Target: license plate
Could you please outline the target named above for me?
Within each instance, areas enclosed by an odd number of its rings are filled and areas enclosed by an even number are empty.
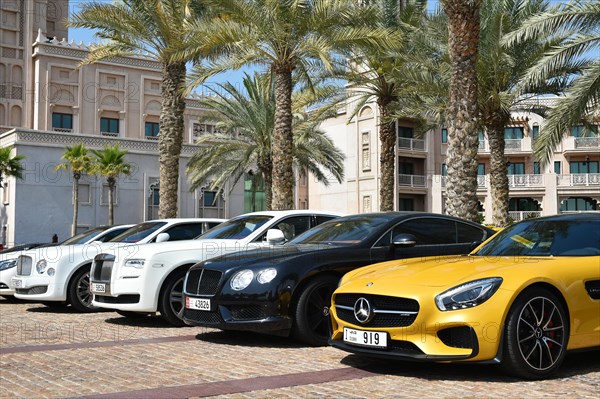
[[[210,299],[200,298],[196,298],[186,297],[186,308],[191,309],[206,311],[210,311],[211,309],[210,303]]]
[[[23,281],[19,279],[12,279],[13,283],[16,288],[20,288],[23,287]]]
[[[343,338],[344,342],[355,345],[380,348],[387,348],[387,333],[383,332],[371,331],[357,330],[348,328],[344,328],[344,334]]]
[[[91,283],[90,288],[91,292],[96,293],[106,293],[106,285],[102,283]]]

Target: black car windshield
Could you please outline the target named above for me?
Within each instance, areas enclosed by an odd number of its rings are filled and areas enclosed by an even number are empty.
[[[84,244],[88,242],[88,241],[92,239],[100,233],[108,228],[108,226],[104,226],[100,227],[97,227],[86,231],[76,235],[64,241],[59,245],[71,245]]]
[[[473,255],[490,257],[497,256],[600,256],[600,220],[589,221],[573,220],[532,220],[519,223],[500,232],[489,242]]]
[[[273,218],[272,216],[264,215],[250,215],[248,216],[244,216],[227,221],[216,226],[197,238],[198,239],[242,239],[247,237]]]
[[[289,244],[322,244],[345,245],[356,244],[368,238],[375,232],[385,223],[389,221],[389,218],[379,217],[354,216],[345,218],[332,220],[315,227],[298,236],[289,242]]]
[[[123,242],[132,243],[141,241],[166,224],[166,222],[146,222],[134,226],[109,241],[112,242]]]

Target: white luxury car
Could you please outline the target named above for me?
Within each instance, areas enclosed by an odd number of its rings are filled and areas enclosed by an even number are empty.
[[[67,246],[80,245],[93,242],[105,242],[112,239],[132,226],[133,225],[121,225],[117,226],[100,226],[86,231],[76,235],[58,244],[50,244],[38,245],[31,248],[8,252],[3,252],[0,256],[0,295],[5,296],[12,296],[15,292],[15,288],[12,282],[12,278],[16,275],[16,268],[17,258],[21,255],[26,253],[34,248],[39,248],[40,251],[63,251],[67,249],[63,248],[57,249],[58,247]]]
[[[75,309],[83,312],[95,309],[91,302],[91,295],[89,289],[89,274],[91,265],[94,258],[98,253],[126,254],[130,256],[136,253],[139,244],[190,239],[199,235],[224,221],[223,219],[189,218],[166,219],[143,222],[128,229],[110,241],[104,243],[92,242],[87,244],[63,247],[37,248],[26,252],[18,257],[16,264],[16,276],[12,278],[16,298],[42,302],[49,305],[53,302],[63,303],[67,302]]]
[[[161,317],[174,326],[184,326],[181,315],[183,309],[182,300],[183,280],[188,269],[198,262],[228,253],[272,245],[279,245],[299,234],[325,221],[341,216],[337,213],[304,210],[270,211],[250,213],[236,217],[216,227],[194,240],[138,246],[137,251],[133,254],[120,253],[116,254],[103,253],[96,256],[91,273],[91,290],[93,294],[93,306],[116,309],[121,315],[133,317],[160,311]]]

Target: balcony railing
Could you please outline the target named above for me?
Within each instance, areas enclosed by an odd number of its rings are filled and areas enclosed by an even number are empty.
[[[100,133],[102,136],[113,137],[119,137],[119,133],[117,132],[105,132],[101,131]]]
[[[415,187],[419,188],[423,188],[427,187],[427,181],[426,176],[422,175],[414,175],[398,174],[398,185],[401,186]]]
[[[574,139],[575,147],[576,148],[592,149],[596,149],[600,148],[600,137],[578,137]]]
[[[536,218],[541,216],[541,211],[509,211],[509,217],[516,222],[519,221],[527,219]]]
[[[154,141],[158,140],[159,137],[157,136],[145,136],[145,139]]]
[[[477,181],[478,189],[487,188],[488,186],[488,180],[487,175],[478,175],[477,177]],[[442,177],[441,181],[442,187],[445,187],[447,182],[447,176],[442,176]]]
[[[600,186],[600,173],[590,173],[586,174],[568,174],[558,175],[558,186],[582,187],[593,186]]]
[[[524,174],[522,175],[508,175],[509,187],[544,187],[544,182],[543,175],[537,174]]]
[[[522,151],[523,140],[521,139],[506,139],[505,142],[505,151]]]
[[[398,147],[399,149],[415,151],[425,151],[425,140],[420,139],[416,139],[400,137],[398,139]]]
[[[65,133],[72,133],[73,131],[73,129],[65,128],[53,127],[52,130],[56,132]]]

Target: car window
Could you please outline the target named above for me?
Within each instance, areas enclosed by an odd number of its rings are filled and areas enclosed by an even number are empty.
[[[581,221],[553,220],[549,221],[543,220],[537,221],[533,220],[519,223],[498,233],[495,237],[477,252],[476,256],[600,256],[600,221],[585,222]]]
[[[166,224],[166,222],[145,222],[134,226],[128,229],[124,232],[118,235],[110,241],[113,242],[124,242],[131,243],[141,241]]]
[[[458,241],[460,243],[467,243],[480,242],[485,238],[485,233],[483,229],[460,222],[456,222]]]
[[[454,221],[445,219],[430,217],[421,217],[408,220],[397,225],[393,230],[393,235],[401,233],[411,234],[417,238],[417,245],[428,245],[451,244],[456,244],[456,226]],[[391,235],[389,239],[391,240]]]
[[[127,230],[130,228],[128,227],[123,227],[121,228],[116,228],[96,239],[95,241],[104,242],[110,241],[111,240],[115,237]]]
[[[388,218],[384,215],[380,216],[372,216],[357,215],[353,216],[332,220],[319,225],[307,231],[294,239],[290,244],[316,244],[343,245],[356,244],[368,238],[384,224],[388,222]]]
[[[61,243],[61,245],[72,245],[83,244],[87,242],[96,235],[108,228],[108,226],[104,226],[100,227],[97,227],[93,229],[83,232],[72,237],[68,239]]]
[[[292,239],[298,235],[310,229],[310,215],[303,215],[305,216],[290,217],[283,220],[270,227],[270,229],[278,229],[282,231],[286,240],[288,241]],[[266,240],[266,232],[260,236],[256,241],[262,241]]]
[[[199,223],[190,223],[180,224],[167,229],[164,231],[170,235],[169,241],[173,241],[184,240],[192,239],[202,234],[204,222]]]
[[[248,236],[272,219],[272,216],[264,215],[249,215],[232,219],[218,225],[199,237],[196,238],[200,239],[242,239]]]
[[[330,220],[336,219],[338,217],[336,216],[331,216],[321,215],[317,215],[316,218],[316,225],[319,225]]]

